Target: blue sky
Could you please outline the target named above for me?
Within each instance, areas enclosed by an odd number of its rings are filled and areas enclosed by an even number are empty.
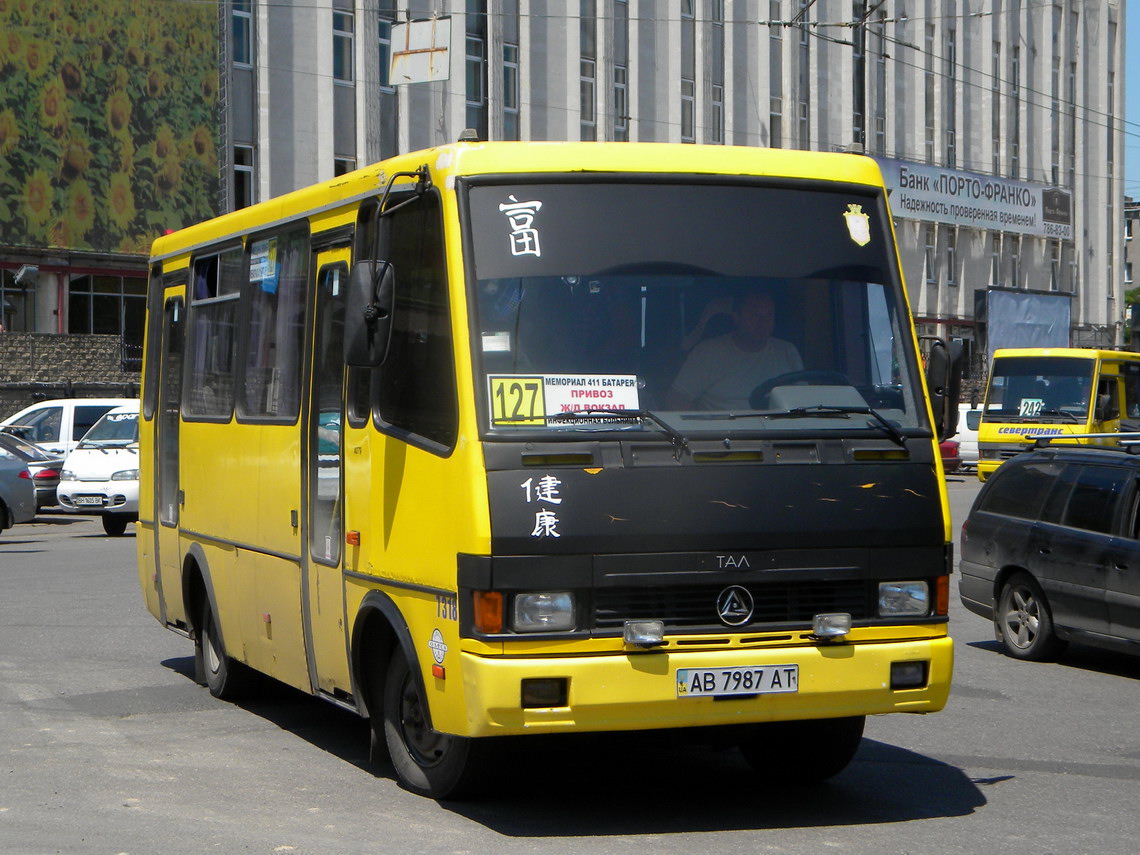
[[[1125,194],[1135,199],[1140,199],[1140,0],[1130,0],[1126,4],[1125,39],[1126,52],[1125,59],[1125,96],[1126,100],[1125,111]]]

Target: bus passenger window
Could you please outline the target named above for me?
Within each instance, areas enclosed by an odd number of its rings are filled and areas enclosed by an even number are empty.
[[[196,260],[194,265],[189,347],[186,362],[187,379],[186,414],[191,416],[228,418],[233,410],[238,298],[244,281],[244,250],[238,246],[217,254]]]
[[[240,415],[251,417],[275,417],[292,422],[300,411],[300,382],[305,316],[305,297],[309,251],[307,229],[298,229],[282,235],[250,241],[248,320],[244,325],[246,333],[244,372],[240,401]]]
[[[378,413],[382,422],[448,447],[454,443],[458,428],[458,418],[450,328],[446,265],[440,203],[435,194],[426,194],[420,199],[389,216],[390,238],[386,243],[387,260],[394,265],[396,284],[391,339],[386,360],[379,369]]]

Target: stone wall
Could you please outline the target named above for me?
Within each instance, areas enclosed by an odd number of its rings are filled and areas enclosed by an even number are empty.
[[[0,420],[37,401],[56,398],[77,397],[136,397],[139,391],[140,375],[138,370],[124,370],[121,337],[117,335],[65,335],[59,334],[3,332],[0,336]]]

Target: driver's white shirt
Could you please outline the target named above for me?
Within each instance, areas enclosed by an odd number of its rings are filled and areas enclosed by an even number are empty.
[[[732,332],[706,341],[695,346],[673,382],[673,390],[696,402],[696,407],[703,410],[734,411],[751,409],[749,398],[756,386],[768,379],[791,372],[803,370],[803,362],[795,346],[791,342],[771,337],[762,349],[754,352],[742,350],[735,344]]]

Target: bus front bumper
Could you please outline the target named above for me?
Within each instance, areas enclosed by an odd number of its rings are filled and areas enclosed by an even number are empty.
[[[466,736],[487,736],[560,731],[609,731],[686,727],[905,712],[924,713],[943,709],[949,694],[953,657],[952,639],[945,637],[897,642],[845,643],[818,646],[685,652],[643,652],[577,657],[487,657],[463,652],[461,662],[467,718]],[[759,694],[727,698],[678,696],[678,669],[753,669],[797,665],[798,689],[795,693]],[[567,703],[562,707],[523,708],[522,681],[538,678],[565,679]],[[892,663],[928,662],[926,684],[918,688],[891,689]]]

